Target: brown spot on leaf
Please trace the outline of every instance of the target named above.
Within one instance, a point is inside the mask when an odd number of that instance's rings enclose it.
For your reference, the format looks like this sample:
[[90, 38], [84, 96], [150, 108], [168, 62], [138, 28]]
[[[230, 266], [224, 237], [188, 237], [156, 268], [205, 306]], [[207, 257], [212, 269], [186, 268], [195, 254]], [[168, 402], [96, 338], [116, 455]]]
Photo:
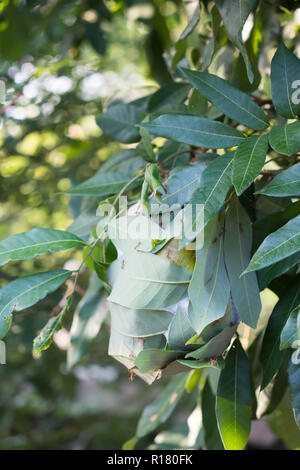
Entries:
[[173, 393], [171, 397], [169, 402], [171, 403], [169, 404], [173, 404], [176, 399], [178, 395], [177, 393]]

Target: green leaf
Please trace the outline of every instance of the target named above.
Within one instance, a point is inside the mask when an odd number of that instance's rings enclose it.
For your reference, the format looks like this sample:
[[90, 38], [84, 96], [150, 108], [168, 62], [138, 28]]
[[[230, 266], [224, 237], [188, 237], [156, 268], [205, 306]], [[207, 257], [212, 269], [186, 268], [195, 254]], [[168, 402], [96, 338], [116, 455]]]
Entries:
[[284, 296], [280, 298], [273, 311], [270, 318], [264, 335], [262, 347], [260, 355], [260, 359], [263, 369], [263, 375], [261, 388], [264, 389], [268, 384], [281, 365], [285, 352], [280, 350], [280, 337], [284, 326], [290, 314], [297, 306], [300, 302], [300, 289], [299, 285], [294, 285], [288, 290]]
[[164, 184], [167, 190], [167, 194], [162, 197], [162, 204], [167, 204], [171, 207], [174, 203], [182, 206], [190, 200], [193, 193], [199, 186], [201, 178], [203, 171], [206, 167], [203, 163], [199, 163], [180, 170], [175, 173], [171, 174]]
[[[133, 177], [127, 173], [115, 172], [111, 173], [100, 173], [87, 180], [66, 192], [69, 194], [83, 196], [81, 195], [98, 196], [106, 196], [118, 193], [130, 180]], [[142, 178], [140, 181], [136, 181], [127, 189], [132, 189], [138, 186], [142, 183]]]
[[239, 202], [238, 198], [234, 198], [231, 202], [226, 218], [225, 229], [225, 240], [224, 244], [225, 262], [228, 274], [232, 298], [234, 304], [242, 321], [254, 329], [257, 324], [261, 309], [261, 304], [257, 279], [255, 273], [249, 273], [239, 277], [244, 271], [250, 260], [252, 245], [252, 228], [250, 220], [245, 210]]
[[129, 103], [129, 104], [120, 103], [110, 106], [106, 112], [102, 113], [96, 117], [96, 123], [103, 131], [103, 132], [111, 137], [115, 140], [125, 143], [130, 143], [140, 141], [140, 134], [138, 129], [135, 125], [142, 121], [143, 111], [137, 105]]
[[53, 340], [53, 336], [56, 332], [60, 330], [62, 326], [61, 319], [60, 315], [55, 317], [50, 318], [46, 325], [43, 328], [39, 334], [34, 340], [33, 345], [33, 350], [35, 354], [39, 354], [40, 353], [44, 350], [48, 349], [51, 344]]
[[289, 354], [287, 353], [283, 360], [282, 364], [277, 373], [268, 385], [264, 389], [260, 391], [257, 401], [258, 401], [256, 415], [258, 419], [273, 412], [278, 406], [283, 398], [286, 391], [288, 385], [288, 381], [287, 366], [289, 359]]
[[266, 288], [270, 283], [274, 279], [280, 276], [285, 273], [297, 264], [300, 260], [300, 251], [276, 263], [269, 266], [258, 271], [257, 276], [258, 277], [259, 289], [262, 290]]
[[175, 106], [175, 108], [183, 103], [187, 97], [188, 93], [191, 87], [185, 83], [177, 82], [172, 82], [163, 86], [156, 91], [151, 97], [148, 104], [148, 113], [158, 113], [173, 112]]
[[199, 383], [201, 379], [203, 370], [199, 369], [194, 369], [189, 373], [188, 378], [185, 385], [185, 388], [188, 393], [191, 393]]
[[300, 431], [297, 425], [295, 420], [295, 416], [293, 412], [291, 401], [290, 391], [288, 389], [283, 398], [277, 407], [272, 414], [266, 417], [267, 423], [273, 433], [281, 439], [284, 443], [287, 449], [293, 450], [296, 448], [300, 448]]
[[8, 332], [11, 322], [13, 310], [20, 311], [33, 305], [43, 298], [49, 293], [55, 290], [72, 275], [72, 271], [62, 270], [57, 270], [33, 275], [17, 279], [5, 285], [0, 291], [0, 339], [2, 339]]
[[75, 312], [70, 332], [71, 336], [70, 343], [67, 353], [67, 365], [68, 369], [72, 368], [82, 357], [84, 355], [93, 339], [98, 335], [102, 324], [107, 314], [107, 310], [104, 304], [103, 291], [101, 293], [101, 284], [99, 287], [99, 280], [97, 276], [92, 277], [92, 282], [85, 294], [82, 298]]
[[[195, 190], [189, 203], [191, 207], [198, 205], [196, 204], [202, 205], [201, 210], [198, 211], [194, 217], [190, 221], [190, 213], [187, 211], [187, 222], [183, 216], [184, 223], [189, 223], [191, 227], [187, 226], [185, 229], [185, 235], [180, 242], [180, 246], [182, 247], [194, 238], [200, 233], [209, 221], [211, 219], [216, 215], [222, 206], [229, 190], [231, 186], [231, 179], [232, 163], [234, 152], [230, 152], [226, 154], [218, 157], [209, 164], [202, 174], [199, 187]], [[180, 212], [176, 218], [182, 218], [182, 214]], [[191, 231], [194, 236], [188, 236]]]
[[209, 380], [207, 380], [204, 388], [202, 394], [202, 404], [201, 402], [203, 424], [204, 430], [204, 436], [205, 446], [207, 450], [222, 450], [224, 449], [220, 435], [218, 429], [215, 409], [216, 405], [216, 397], [213, 393], [209, 384]]
[[233, 164], [232, 181], [238, 195], [241, 195], [250, 185], [259, 174], [264, 164], [268, 148], [268, 138], [265, 134], [260, 136], [249, 137], [239, 145], [235, 153]]
[[[140, 352], [145, 352], [146, 350], [153, 351], [160, 351], [164, 352], [164, 350], [166, 343], [166, 339], [164, 335], [157, 335], [145, 338], [138, 338], [122, 335], [118, 331], [111, 329], [109, 344], [108, 355], [116, 357], [118, 356], [130, 359], [132, 369], [134, 366], [134, 359], [139, 356]], [[144, 372], [141, 367], [140, 372]]]
[[223, 45], [226, 40], [226, 34], [224, 26], [221, 23], [222, 19], [216, 6], [213, 6], [210, 11], [211, 22], [211, 26], [212, 34], [205, 46], [202, 55], [202, 71], [206, 71], [211, 64], [214, 55]]
[[187, 348], [186, 344], [188, 341], [195, 333], [191, 325], [188, 317], [182, 309], [177, 305], [177, 310], [175, 315], [171, 323], [170, 322], [170, 327], [168, 333], [168, 344], [171, 350], [184, 350]]
[[181, 34], [178, 40], [175, 44], [175, 53], [172, 60], [172, 68], [174, 68], [180, 60], [184, 58], [186, 52], [187, 46], [187, 39], [189, 35], [193, 32], [198, 23], [200, 19], [200, 10], [199, 3], [196, 7], [190, 20], [183, 32]]
[[196, 251], [196, 263], [188, 291], [192, 307], [189, 311], [189, 318], [194, 329], [199, 333], [210, 323], [222, 317], [225, 313], [230, 294], [230, 286], [225, 266], [223, 248], [223, 237], [221, 229], [221, 225], [218, 221], [217, 215], [206, 225], [204, 233], [204, 244], [202, 248]]
[[251, 425], [251, 402], [252, 404], [250, 369], [247, 357], [239, 341], [236, 340], [229, 352], [226, 358], [225, 367], [221, 372], [217, 391], [216, 412], [218, 425], [223, 444], [226, 450], [243, 450], [247, 443]]
[[277, 50], [273, 58], [271, 66], [271, 86], [273, 102], [278, 113], [287, 118], [295, 118], [300, 115], [300, 103], [296, 102], [293, 96], [296, 91], [293, 85], [295, 83], [299, 80], [300, 72], [300, 60], [282, 43]]
[[141, 140], [139, 144], [138, 144], [136, 148], [138, 153], [139, 153], [144, 160], [151, 162], [155, 161], [155, 156], [150, 136], [148, 132], [144, 129], [140, 129]]
[[300, 429], [300, 366], [298, 360], [296, 362], [291, 359], [288, 369], [289, 382], [291, 390], [293, 406], [294, 416], [297, 424]]
[[33, 258], [42, 254], [65, 250], [71, 248], [86, 246], [85, 242], [72, 233], [64, 231], [48, 229], [39, 229], [37, 228], [26, 232], [14, 235], [7, 238], [0, 243], [0, 266], [12, 260], [21, 260]]
[[195, 369], [200, 369], [210, 367], [220, 370], [225, 367], [224, 366], [224, 360], [222, 359], [215, 360], [215, 359], [211, 361], [204, 361], [196, 360], [181, 359], [177, 360], [177, 362], [185, 366]]
[[160, 175], [158, 167], [156, 164], [152, 163], [153, 164], [149, 164], [146, 166], [145, 175], [145, 180], [146, 182], [153, 191], [155, 196], [160, 200], [161, 196], [165, 193], [165, 189], [161, 181], [160, 180]]
[[299, 151], [300, 147], [300, 121], [295, 122], [287, 125], [277, 126], [272, 127], [268, 135], [269, 139], [270, 146], [277, 152], [281, 154], [290, 156]]
[[299, 215], [277, 230], [269, 235], [260, 246], [253, 256], [249, 265], [244, 272], [246, 273], [252, 271], [261, 269], [274, 263], [290, 256], [300, 251], [300, 215]]
[[223, 79], [215, 75], [204, 72], [198, 72], [186, 69], [181, 69], [186, 77], [201, 94], [232, 119], [252, 129], [261, 130], [266, 129], [269, 125], [267, 117], [261, 108], [246, 94], [239, 90]]
[[161, 424], [165, 422], [173, 412], [184, 392], [187, 378], [186, 374], [180, 374], [173, 378], [158, 397], [154, 401], [144, 408], [142, 415], [138, 423], [137, 430], [137, 436], [142, 437], [156, 429]]
[[63, 318], [68, 311], [72, 302], [72, 293], [67, 299], [67, 303], [61, 312], [57, 316], [50, 318], [37, 337], [33, 340], [33, 352], [38, 354], [45, 350], [49, 348], [53, 341], [53, 335], [57, 332], [62, 328], [62, 324]]
[[112, 291], [108, 300], [129, 308], [146, 309], [160, 309], [174, 305], [179, 301], [186, 296], [191, 273], [186, 269], [180, 266], [175, 265], [160, 257], [149, 253], [136, 253], [132, 252], [126, 254], [116, 262], [112, 263], [112, 268], [117, 275], [112, 287]]
[[296, 196], [300, 196], [300, 162], [296, 164], [276, 175], [274, 179], [270, 183], [257, 193], [266, 195], [271, 196], [281, 197]]
[[137, 251], [150, 252], [153, 248], [153, 244], [152, 240], [162, 240], [166, 238], [166, 233], [154, 220], [143, 215], [131, 216], [132, 215], [127, 215], [112, 220], [108, 222], [108, 235], [116, 247], [123, 252]]
[[215, 148], [225, 148], [237, 145], [244, 139], [243, 135], [235, 129], [218, 121], [214, 121], [196, 116], [182, 115], [177, 115], [165, 114], [149, 122], [141, 124], [141, 127], [146, 129], [152, 134], [172, 139], [176, 141], [200, 147]]
[[178, 41], [180, 41], [187, 38], [194, 30], [200, 20], [200, 9], [199, 5], [197, 5], [192, 15], [190, 20], [184, 30], [181, 34]]
[[300, 341], [300, 312], [299, 308], [295, 308], [290, 315], [281, 333], [280, 342], [280, 348], [281, 350], [289, 348], [293, 348], [295, 342]]
[[166, 332], [172, 320], [174, 315], [168, 311], [160, 310], [139, 310], [129, 309], [120, 305], [110, 302], [109, 304], [111, 315], [111, 327], [123, 335], [139, 338], [162, 334], [162, 333]]
[[165, 350], [153, 348], [148, 348], [150, 349], [145, 349], [140, 352], [135, 360], [135, 365], [141, 373], [145, 373], [161, 369], [171, 362], [176, 360], [184, 355], [184, 351], [177, 351]]
[[[285, 202], [279, 199], [273, 199], [275, 206], [276, 213], [274, 212], [274, 208], [272, 204], [271, 208], [272, 212], [270, 213], [270, 209], [268, 206], [266, 212], [262, 208], [262, 217], [258, 220], [253, 223], [254, 241], [254, 248], [257, 249], [258, 247], [271, 232], [274, 232], [295, 217], [300, 213], [300, 201], [294, 202], [290, 204], [286, 205], [276, 205], [275, 202]], [[269, 198], [265, 198], [263, 204], [267, 203]]]
[[196, 359], [200, 361], [211, 359], [219, 358], [224, 352], [228, 347], [235, 332], [238, 325], [234, 325], [225, 327], [222, 331], [209, 339], [207, 343], [202, 346], [194, 351], [191, 352], [186, 355], [186, 358], [192, 358]]
[[249, 15], [254, 10], [259, 0], [239, 0], [238, 6], [235, 0], [215, 0], [215, 3], [222, 17], [224, 25], [227, 31], [229, 38], [232, 42], [240, 51], [244, 59], [247, 70], [248, 79], [252, 84], [254, 77], [246, 48], [242, 41], [242, 30], [245, 22]]
[[122, 450], [134, 450], [139, 440], [137, 437], [133, 437], [127, 441], [122, 445]]

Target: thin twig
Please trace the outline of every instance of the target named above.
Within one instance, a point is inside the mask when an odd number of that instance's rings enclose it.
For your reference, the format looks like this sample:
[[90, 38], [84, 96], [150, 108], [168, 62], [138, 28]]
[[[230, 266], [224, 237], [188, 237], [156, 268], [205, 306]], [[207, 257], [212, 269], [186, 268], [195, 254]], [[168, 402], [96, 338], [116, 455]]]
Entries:
[[0, 115], [3, 115], [9, 107], [10, 107], [15, 104], [15, 103], [22, 93], [22, 92], [20, 89], [14, 96], [11, 100], [11, 101], [6, 104], [0, 108]]

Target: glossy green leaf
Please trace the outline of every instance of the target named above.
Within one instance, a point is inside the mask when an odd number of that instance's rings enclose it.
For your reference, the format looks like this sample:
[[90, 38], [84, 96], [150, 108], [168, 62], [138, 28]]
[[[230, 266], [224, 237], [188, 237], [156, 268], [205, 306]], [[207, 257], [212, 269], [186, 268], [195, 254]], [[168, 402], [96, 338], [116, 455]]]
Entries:
[[289, 352], [285, 356], [281, 366], [276, 374], [268, 385], [262, 390], [261, 389], [257, 399], [257, 406], [256, 415], [258, 419], [273, 412], [278, 406], [282, 400], [285, 394], [288, 385], [288, 381], [287, 366], [289, 359]]
[[60, 315], [55, 317], [50, 318], [46, 325], [43, 328], [39, 334], [34, 340], [33, 345], [33, 350], [35, 354], [39, 354], [44, 350], [48, 349], [51, 344], [53, 340], [53, 335], [60, 330], [62, 326], [61, 319]]
[[213, 121], [208, 119], [195, 116], [183, 115], [176, 115], [166, 114], [144, 124], [140, 125], [152, 134], [172, 139], [176, 141], [200, 147], [217, 148], [225, 148], [237, 145], [244, 139], [243, 135], [235, 129], [218, 121]]
[[117, 272], [116, 280], [113, 284], [111, 293], [108, 299], [109, 300], [129, 308], [146, 309], [161, 309], [173, 305], [186, 296], [191, 273], [186, 269], [171, 263], [161, 257], [148, 253], [136, 253], [132, 252], [126, 254], [116, 262], [113, 263], [115, 272]]
[[266, 186], [261, 190], [257, 192], [260, 194], [264, 194], [270, 196], [282, 197], [295, 196], [300, 196], [300, 162], [296, 164], [276, 175], [274, 179]]
[[168, 333], [168, 344], [171, 350], [184, 350], [187, 348], [186, 343], [195, 333], [191, 325], [188, 317], [182, 309], [178, 305], [176, 313], [170, 325]]
[[[300, 200], [287, 205], [281, 206], [276, 205], [271, 207], [271, 214], [268, 205], [266, 211], [262, 210], [262, 217], [258, 220], [253, 223], [254, 241], [254, 249], [257, 249], [267, 236], [272, 232], [274, 232], [295, 217], [300, 213]], [[264, 198], [264, 204], [269, 202], [269, 198]], [[278, 201], [284, 202], [279, 199], [273, 199], [274, 204]]]
[[296, 423], [291, 402], [292, 400], [290, 390], [287, 390], [285, 394], [283, 399], [279, 404], [272, 414], [266, 417], [266, 421], [272, 432], [282, 440], [287, 449], [294, 450], [300, 448], [300, 432], [299, 428]]
[[162, 334], [167, 330], [174, 316], [172, 313], [162, 310], [139, 310], [129, 309], [120, 305], [110, 302], [109, 306], [111, 314], [111, 327], [123, 335], [139, 338]]
[[264, 335], [262, 347], [260, 355], [260, 359], [263, 369], [262, 390], [266, 387], [281, 365], [285, 352], [280, 350], [280, 337], [284, 326], [290, 314], [297, 306], [300, 302], [300, 289], [299, 285], [294, 285], [280, 298], [273, 311], [270, 318]]
[[135, 365], [141, 373], [145, 373], [161, 369], [171, 362], [179, 358], [184, 356], [184, 352], [180, 351], [175, 351], [158, 349], [154, 348], [148, 348], [150, 349], [145, 349], [140, 352], [135, 360]]
[[62, 310], [57, 316], [51, 317], [43, 328], [33, 342], [33, 352], [36, 354], [40, 354], [44, 350], [48, 349], [52, 343], [54, 334], [60, 330], [63, 326], [62, 322], [65, 315], [68, 311], [72, 302], [72, 293], [68, 298], [65, 306]]
[[199, 383], [201, 379], [203, 370], [199, 369], [194, 369], [189, 373], [187, 381], [185, 385], [185, 388], [188, 393], [191, 393]]
[[[146, 350], [153, 351], [160, 351], [164, 352], [164, 349], [166, 344], [166, 340], [164, 335], [157, 335], [146, 338], [138, 338], [122, 335], [118, 331], [111, 329], [109, 342], [108, 355], [116, 357], [118, 356], [130, 359], [132, 368], [134, 365], [134, 359], [139, 356], [140, 352], [145, 352]], [[148, 372], [148, 370], [142, 370], [142, 366], [140, 370], [141, 373]], [[152, 370], [149, 366], [149, 371], [157, 369], [154, 366]]]
[[290, 156], [299, 151], [300, 147], [300, 121], [295, 122], [287, 125], [277, 126], [272, 127], [268, 135], [270, 146], [277, 152], [281, 154]]
[[216, 397], [213, 393], [210, 386], [208, 379], [202, 393], [202, 404], [201, 402], [203, 424], [204, 428], [204, 436], [205, 446], [207, 450], [222, 450], [224, 449], [217, 425], [216, 413], [215, 409], [216, 405]]
[[[74, 195], [83, 196], [81, 195], [98, 196], [106, 196], [118, 193], [130, 180], [133, 177], [127, 173], [114, 172], [112, 173], [100, 173], [69, 190], [68, 193]], [[132, 184], [129, 189], [133, 189], [142, 183], [142, 179], [139, 181], [137, 181]]]
[[270, 283], [274, 279], [284, 274], [296, 265], [300, 260], [300, 251], [280, 261], [258, 271], [257, 276], [260, 290], [266, 289]]
[[13, 235], [0, 242], [0, 266], [12, 260], [21, 260], [33, 258], [42, 254], [65, 250], [70, 248], [81, 247], [85, 246], [85, 242], [72, 233], [58, 230], [46, 229], [40, 229], [36, 228], [27, 232]]
[[[187, 225], [185, 229], [184, 237], [180, 241], [180, 246], [183, 246], [197, 236], [203, 229], [212, 217], [216, 215], [222, 206], [229, 190], [231, 186], [231, 179], [232, 163], [234, 152], [230, 152], [213, 160], [203, 172], [201, 178], [199, 187], [194, 192], [190, 201], [190, 205], [192, 206], [203, 205], [192, 219], [192, 221], [189, 213], [187, 213], [187, 223], [183, 216], [183, 220]], [[182, 218], [182, 214], [178, 214], [178, 218]], [[188, 235], [190, 231], [193, 235], [192, 236]]]
[[204, 232], [204, 244], [202, 248], [196, 251], [196, 263], [188, 291], [192, 307], [189, 311], [189, 318], [194, 329], [199, 333], [210, 323], [224, 316], [229, 299], [230, 291], [230, 287], [224, 260], [222, 228], [216, 215], [207, 225]]
[[300, 250], [300, 215], [299, 215], [277, 230], [269, 235], [260, 246], [253, 256], [249, 265], [245, 271], [246, 273], [252, 271], [261, 269], [296, 253]]
[[159, 225], [154, 222], [154, 220], [143, 215], [131, 216], [131, 214], [111, 220], [108, 224], [108, 235], [116, 247], [123, 252], [137, 251], [150, 252], [153, 248], [153, 244], [152, 240], [162, 240], [166, 238], [166, 233]]
[[200, 20], [200, 10], [199, 5], [197, 5], [187, 25], [183, 31], [180, 35], [179, 40], [180, 41], [187, 38], [194, 30]]
[[223, 359], [219, 359], [210, 361], [202, 361], [194, 359], [195, 360], [187, 359], [178, 359], [177, 362], [185, 366], [195, 369], [200, 369], [209, 367], [214, 368], [218, 370], [220, 370], [225, 367], [224, 366], [224, 361]]
[[240, 51], [244, 59], [247, 70], [248, 79], [252, 84], [254, 77], [253, 72], [246, 48], [242, 41], [242, 29], [249, 15], [255, 8], [257, 6], [258, 0], [239, 0], [238, 5], [235, 0], [215, 0], [215, 3], [222, 17], [229, 38]]
[[225, 450], [243, 450], [247, 443], [251, 425], [251, 404], [252, 400], [251, 393], [251, 386], [250, 369], [247, 357], [239, 341], [236, 340], [229, 352], [226, 358], [225, 367], [221, 372], [217, 392], [216, 413], [219, 430]]
[[171, 174], [164, 184], [167, 190], [167, 194], [162, 197], [162, 204], [167, 204], [170, 206], [177, 204], [181, 206], [188, 202], [191, 198], [194, 191], [199, 187], [200, 183], [201, 176], [205, 167], [204, 163], [200, 163], [194, 165], [187, 168], [182, 169], [173, 174]]
[[13, 311], [20, 311], [33, 305], [43, 298], [49, 293], [55, 290], [72, 275], [72, 271], [62, 270], [55, 271], [51, 271], [17, 279], [5, 285], [0, 291], [0, 339], [2, 339], [6, 334], [10, 326]]
[[289, 383], [291, 390], [294, 414], [295, 420], [300, 429], [300, 366], [298, 357], [293, 360], [293, 355], [288, 368]]
[[259, 174], [264, 164], [268, 148], [268, 138], [265, 134], [260, 136], [256, 136], [250, 137], [240, 144], [236, 150], [233, 162], [232, 181], [238, 195], [241, 195], [250, 185]]
[[173, 412], [184, 392], [187, 378], [186, 374], [180, 374], [171, 380], [169, 384], [165, 387], [161, 393], [154, 401], [144, 408], [142, 415], [138, 423], [137, 430], [137, 436], [142, 437], [156, 429], [161, 424], [165, 422]]
[[199, 360], [199, 361], [218, 358], [223, 354], [230, 344], [232, 338], [236, 330], [237, 324], [232, 326], [227, 326], [217, 334], [209, 339], [207, 343], [202, 346], [194, 351], [191, 352], [186, 355], [186, 358], [193, 358]]
[[300, 341], [300, 309], [296, 307], [296, 309], [292, 311], [288, 319], [282, 330], [280, 340], [280, 348], [281, 350], [289, 348], [294, 348], [295, 342]]
[[192, 85], [204, 96], [228, 116], [232, 119], [252, 129], [261, 130], [267, 128], [269, 124], [267, 117], [261, 108], [246, 94], [239, 90], [223, 79], [215, 75], [204, 72], [198, 72], [186, 69], [182, 69], [183, 72]]
[[184, 102], [187, 97], [188, 93], [191, 87], [185, 83], [177, 82], [172, 82], [168, 84], [163, 86], [156, 91], [151, 97], [148, 104], [148, 113], [164, 113], [173, 112], [176, 107]]
[[241, 276], [249, 262], [251, 256], [252, 242], [252, 228], [250, 220], [245, 210], [239, 202], [238, 198], [234, 198], [230, 203], [230, 207], [227, 213], [225, 225], [225, 240], [224, 244], [225, 262], [229, 279], [232, 298], [234, 304], [242, 321], [253, 328], [255, 328], [257, 324], [261, 309], [261, 304], [257, 280], [256, 273], [249, 273]]
[[97, 125], [103, 130], [103, 132], [111, 137], [115, 140], [126, 143], [136, 142], [140, 140], [140, 136], [139, 129], [135, 126], [142, 120], [143, 112], [137, 105], [129, 103], [130, 104], [119, 103], [121, 104], [115, 104], [109, 107], [107, 111], [97, 116], [96, 121]]
[[300, 60], [282, 43], [277, 50], [273, 58], [271, 66], [271, 85], [273, 102], [278, 113], [287, 118], [295, 118], [300, 115], [300, 103], [295, 100], [293, 95], [296, 94], [295, 83], [299, 80], [300, 72]]

